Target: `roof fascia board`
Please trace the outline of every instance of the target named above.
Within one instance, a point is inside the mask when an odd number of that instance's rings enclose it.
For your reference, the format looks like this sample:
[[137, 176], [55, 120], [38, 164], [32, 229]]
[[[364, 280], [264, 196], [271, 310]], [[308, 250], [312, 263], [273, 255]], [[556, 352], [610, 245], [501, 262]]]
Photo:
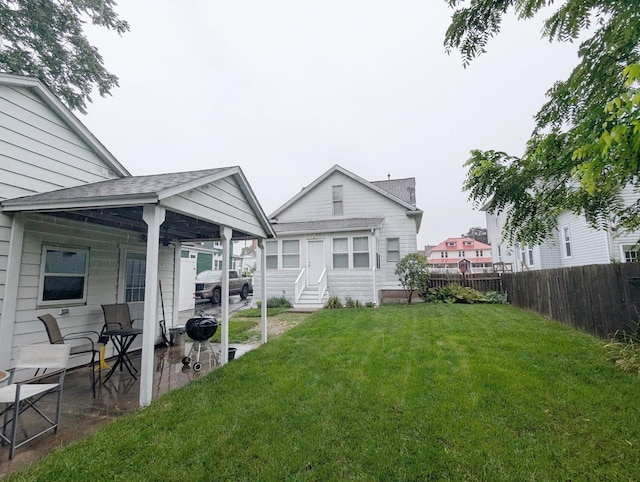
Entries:
[[275, 237], [275, 232], [257, 199], [241, 169], [239, 166], [233, 166], [202, 178], [196, 179], [178, 186], [166, 189], [158, 193], [159, 201], [205, 185], [227, 177], [233, 177], [238, 183], [242, 192], [246, 197], [260, 223], [263, 228], [270, 236], [266, 237]]
[[221, 179], [232, 176], [238, 168], [236, 167], [232, 167], [230, 168], [224, 169], [210, 175], [190, 181], [184, 183], [158, 192], [158, 196], [160, 200], [183, 193]]
[[64, 119], [71, 129], [94, 149], [97, 155], [121, 177], [127, 177], [131, 176], [128, 170], [121, 164], [117, 160], [107, 149], [69, 109], [48, 89], [45, 84], [35, 77], [22, 76], [0, 73], [0, 83], [11, 86], [24, 87], [34, 90], [39, 97], [53, 110]]
[[94, 198], [85, 200], [53, 202], [36, 203], [16, 202], [6, 205], [0, 202], [1, 212], [40, 212], [66, 210], [99, 208], [110, 207], [120, 207], [137, 206], [147, 204], [155, 204], [158, 200], [155, 195], [140, 197], [126, 197], [120, 196], [116, 198], [112, 197], [104, 198]]

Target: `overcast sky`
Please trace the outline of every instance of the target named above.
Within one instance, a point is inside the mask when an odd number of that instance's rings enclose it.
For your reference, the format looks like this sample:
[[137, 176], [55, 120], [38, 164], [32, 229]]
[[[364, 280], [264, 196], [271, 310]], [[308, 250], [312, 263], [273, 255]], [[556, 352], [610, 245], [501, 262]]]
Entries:
[[541, 19], [525, 22], [508, 19], [501, 34], [488, 45], [488, 52], [464, 69], [458, 52], [446, 55], [442, 41], [452, 13], [443, 0], [360, 0], [286, 1], [139, 0], [121, 1], [116, 11], [131, 24], [131, 31], [121, 37], [110, 31], [90, 30], [90, 39], [98, 46], [108, 69], [119, 77], [120, 85], [109, 98], [96, 95], [83, 122], [133, 175], [140, 175], [240, 165], [267, 216], [336, 163], [369, 181], [415, 177], [417, 204], [425, 213], [418, 239], [418, 248], [464, 233], [472, 226], [485, 226], [484, 213], [474, 211], [461, 188], [466, 172], [463, 166], [471, 149], [497, 149], [520, 155], [533, 128], [533, 118], [554, 81], [565, 78], [577, 61], [576, 44], [552, 44], [540, 38]]

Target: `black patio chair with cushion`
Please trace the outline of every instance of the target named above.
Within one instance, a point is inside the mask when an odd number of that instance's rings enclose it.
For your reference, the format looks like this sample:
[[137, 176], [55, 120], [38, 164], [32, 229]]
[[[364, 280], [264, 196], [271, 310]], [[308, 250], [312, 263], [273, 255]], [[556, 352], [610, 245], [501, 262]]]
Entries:
[[144, 331], [140, 329], [133, 328], [134, 321], [131, 317], [129, 307], [127, 303], [119, 303], [115, 304], [102, 305], [105, 320], [105, 324], [101, 334], [107, 336], [112, 340], [117, 352], [117, 358], [111, 370], [104, 380], [107, 381], [119, 366], [121, 370], [125, 366], [133, 378], [138, 379], [135, 375], [137, 371], [130, 359], [127, 353], [131, 345], [137, 336]]
[[[5, 405], [0, 412], [2, 419], [2, 430], [0, 434], [1, 445], [9, 444], [9, 459], [13, 458], [15, 449], [52, 430], [57, 434], [60, 418], [63, 383], [71, 346], [63, 344], [52, 344], [48, 345], [30, 345], [17, 347], [14, 365], [9, 371], [8, 385], [0, 387], [0, 404]], [[21, 425], [25, 434], [25, 439], [18, 441], [18, 429], [20, 417], [22, 413], [31, 408], [46, 422], [47, 427], [32, 435], [26, 432], [34, 431], [34, 426], [30, 423]], [[48, 370], [50, 372], [21, 381], [14, 381], [15, 374], [20, 371], [30, 371], [34, 368]], [[54, 415], [50, 403], [37, 405], [42, 398], [50, 394], [55, 394], [57, 402]]]
[[[97, 385], [101, 380], [100, 350], [108, 338], [104, 339], [97, 331], [85, 331], [70, 333], [64, 336], [62, 336], [59, 326], [55, 317], [50, 314], [45, 314], [37, 317], [44, 324], [49, 340], [51, 344], [64, 344], [69, 341], [76, 340], [83, 340], [86, 342], [75, 346], [71, 344], [70, 356], [77, 355], [91, 354], [91, 379], [93, 394], [93, 398], [96, 398], [96, 389]], [[96, 380], [95, 369], [95, 365], [98, 361], [98, 377]]]

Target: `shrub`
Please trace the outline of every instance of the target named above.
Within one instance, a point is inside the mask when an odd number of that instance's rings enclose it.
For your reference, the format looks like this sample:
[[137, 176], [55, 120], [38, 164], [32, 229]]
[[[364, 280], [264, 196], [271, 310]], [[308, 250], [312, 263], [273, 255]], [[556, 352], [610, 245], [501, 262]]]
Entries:
[[345, 307], [348, 308], [355, 308], [356, 306], [356, 302], [349, 296], [347, 296], [345, 300]]
[[610, 360], [614, 362], [616, 366], [626, 372], [640, 375], [640, 335], [637, 325], [635, 329], [632, 333], [617, 331], [610, 343], [605, 345]]
[[332, 309], [344, 308], [343, 307], [342, 302], [341, 302], [339, 297], [335, 296], [331, 296], [327, 301], [325, 308]]
[[483, 302], [485, 299], [484, 295], [478, 291], [474, 289], [454, 284], [435, 288], [429, 288], [426, 293], [425, 300], [426, 302], [439, 303], [466, 303], [470, 304], [474, 303]]
[[508, 304], [507, 292], [505, 293], [494, 291], [490, 291], [485, 294], [484, 299], [485, 302], [491, 304]]
[[365, 307], [368, 308], [373, 308], [375, 307], [375, 303], [369, 301], [365, 303]]
[[[292, 306], [290, 302], [284, 297], [273, 297], [268, 299], [267, 300], [267, 308], [291, 308]], [[261, 306], [261, 301], [257, 301], [257, 307], [260, 308]]]
[[408, 304], [411, 304], [414, 292], [420, 293], [424, 293], [427, 288], [429, 280], [429, 265], [426, 257], [417, 253], [410, 253], [403, 257], [398, 263], [394, 272], [399, 278], [405, 292]]

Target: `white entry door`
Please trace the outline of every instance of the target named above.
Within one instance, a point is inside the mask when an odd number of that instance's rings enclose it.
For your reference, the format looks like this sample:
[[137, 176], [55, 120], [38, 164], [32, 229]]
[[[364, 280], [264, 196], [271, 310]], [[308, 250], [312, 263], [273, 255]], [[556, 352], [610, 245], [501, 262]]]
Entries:
[[308, 261], [307, 274], [307, 285], [312, 286], [317, 286], [320, 277], [325, 267], [324, 258], [324, 249], [323, 240], [308, 240], [308, 246], [307, 257]]

